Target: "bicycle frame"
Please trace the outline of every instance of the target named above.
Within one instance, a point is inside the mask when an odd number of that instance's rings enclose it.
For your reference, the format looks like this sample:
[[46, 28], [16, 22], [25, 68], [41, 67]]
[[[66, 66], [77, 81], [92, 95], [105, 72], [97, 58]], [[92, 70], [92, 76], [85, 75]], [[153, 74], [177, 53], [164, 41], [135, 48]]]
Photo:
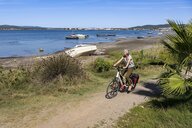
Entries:
[[117, 73], [115, 79], [119, 79], [117, 80], [119, 81], [122, 86], [123, 84], [123, 82], [122, 77], [120, 71], [123, 71], [118, 68], [117, 69]]

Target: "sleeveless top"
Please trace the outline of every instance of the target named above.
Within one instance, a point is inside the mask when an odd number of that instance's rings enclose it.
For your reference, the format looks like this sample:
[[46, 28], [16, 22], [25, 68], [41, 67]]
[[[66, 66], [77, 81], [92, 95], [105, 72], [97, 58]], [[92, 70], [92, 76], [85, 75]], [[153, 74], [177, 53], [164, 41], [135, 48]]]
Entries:
[[130, 60], [130, 64], [129, 62], [128, 68], [132, 68], [135, 67], [133, 60], [131, 55], [127, 55], [129, 56], [123, 56], [125, 62], [127, 65], [129, 58]]

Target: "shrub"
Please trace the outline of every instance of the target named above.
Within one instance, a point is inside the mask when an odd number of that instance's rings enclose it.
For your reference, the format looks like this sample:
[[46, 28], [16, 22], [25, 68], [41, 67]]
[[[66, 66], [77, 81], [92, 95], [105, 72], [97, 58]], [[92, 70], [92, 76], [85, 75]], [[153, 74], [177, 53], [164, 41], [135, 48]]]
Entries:
[[123, 54], [122, 50], [113, 50], [113, 49], [109, 51], [106, 53], [110, 56], [108, 57], [114, 60], [116, 60], [120, 59], [121, 56], [122, 58]]
[[61, 55], [54, 56], [40, 61], [34, 65], [29, 69], [24, 68], [6, 69], [0, 67], [0, 104], [10, 99], [19, 98], [24, 98], [30, 96], [43, 94], [41, 95], [56, 95], [60, 93], [64, 93], [77, 87], [70, 86], [72, 85], [77, 85], [82, 84], [84, 79], [88, 79], [86, 74], [81, 67], [81, 64], [75, 59], [68, 56], [64, 54], [59, 54]]
[[59, 76], [67, 76], [70, 80], [78, 78], [82, 78], [85, 77], [85, 73], [81, 67], [81, 65], [78, 60], [75, 59], [70, 57], [65, 54], [62, 54], [55, 56], [45, 59], [38, 64], [37, 69], [36, 71], [38, 72], [41, 78], [44, 82], [52, 80], [58, 77]]
[[99, 59], [96, 59], [93, 65], [94, 70], [97, 72], [105, 72], [110, 70], [111, 66], [110, 62], [107, 61], [102, 58], [97, 58]]
[[143, 66], [152, 65], [164, 65], [166, 61], [167, 62], [170, 64], [173, 64], [175, 62], [171, 57], [170, 53], [166, 52], [166, 51], [163, 47], [162, 45], [159, 45], [155, 47], [150, 49], [138, 51], [132, 51], [131, 54], [133, 57], [136, 67], [141, 68], [145, 67]]
[[13, 89], [17, 90], [18, 89], [22, 89], [24, 84], [25, 83], [26, 83], [30, 80], [30, 76], [29, 72], [25, 69], [19, 69], [21, 68], [16, 69], [12, 69], [8, 70], [2, 68], [0, 71], [0, 90], [5, 89]]

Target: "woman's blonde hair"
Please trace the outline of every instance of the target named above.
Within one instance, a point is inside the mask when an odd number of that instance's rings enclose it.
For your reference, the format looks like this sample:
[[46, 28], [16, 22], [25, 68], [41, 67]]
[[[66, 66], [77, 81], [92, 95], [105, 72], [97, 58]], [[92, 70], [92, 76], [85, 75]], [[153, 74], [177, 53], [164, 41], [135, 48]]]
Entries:
[[129, 50], [128, 49], [124, 49], [124, 53], [125, 53], [129, 54]]

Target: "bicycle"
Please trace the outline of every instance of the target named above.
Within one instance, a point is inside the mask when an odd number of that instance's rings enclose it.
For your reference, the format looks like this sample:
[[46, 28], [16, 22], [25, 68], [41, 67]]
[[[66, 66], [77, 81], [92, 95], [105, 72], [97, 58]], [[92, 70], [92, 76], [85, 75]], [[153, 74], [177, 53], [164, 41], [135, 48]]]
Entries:
[[[120, 90], [121, 86], [124, 84], [123, 81], [123, 77], [121, 72], [124, 70], [122, 67], [117, 67], [116, 70], [117, 68], [117, 73], [115, 77], [113, 79], [109, 84], [107, 87], [106, 92], [106, 93], [105, 97], [109, 99], [113, 98], [114, 97], [119, 93], [117, 92], [123, 92], [127, 91], [128, 93], [128, 88], [124, 88], [123, 90]], [[134, 73], [132, 73], [129, 78], [131, 79], [131, 85], [129, 86], [132, 86], [131, 91], [133, 91], [137, 85], [137, 84], [139, 80], [139, 75]], [[127, 86], [127, 81], [126, 84]]]

